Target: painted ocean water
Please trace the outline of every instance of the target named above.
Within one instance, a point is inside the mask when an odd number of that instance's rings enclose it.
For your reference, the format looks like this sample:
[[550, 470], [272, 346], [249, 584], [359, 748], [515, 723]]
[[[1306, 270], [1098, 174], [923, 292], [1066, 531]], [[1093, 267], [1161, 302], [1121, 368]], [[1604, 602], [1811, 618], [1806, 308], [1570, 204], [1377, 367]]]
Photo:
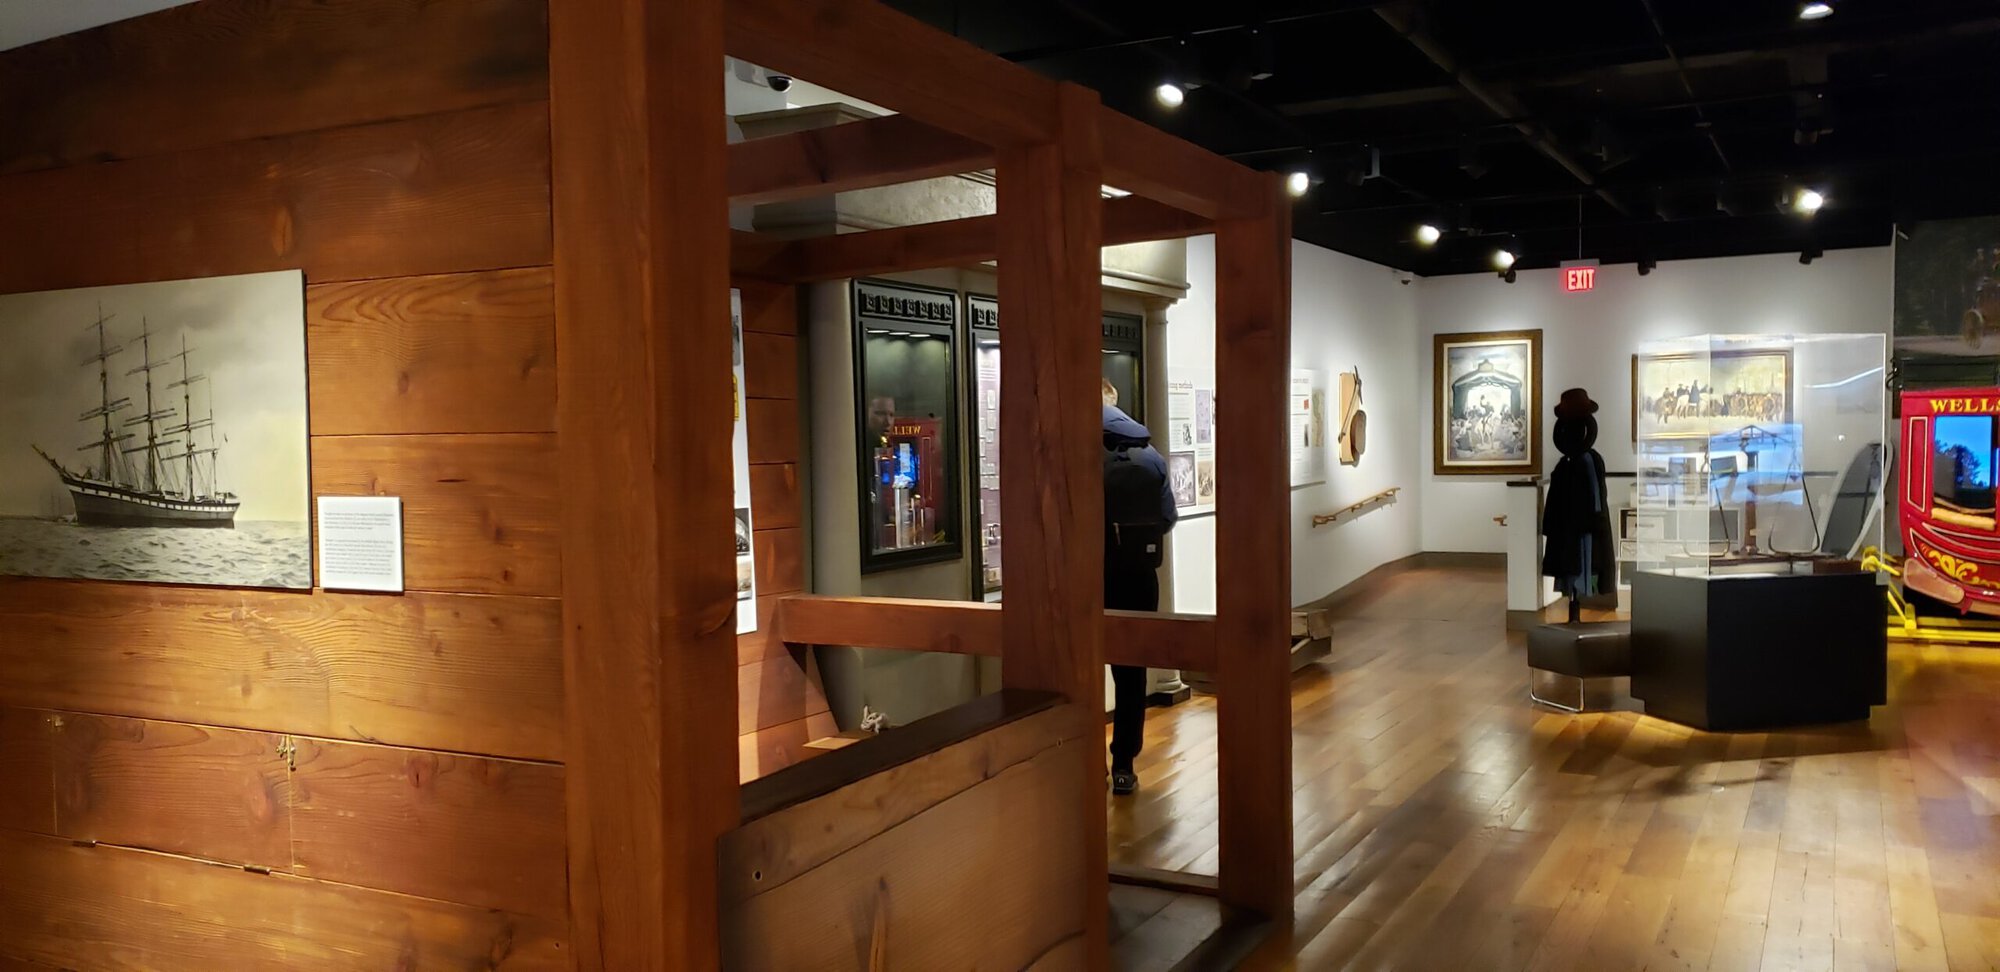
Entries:
[[0, 518], [0, 574], [210, 585], [302, 589], [311, 586], [310, 538], [307, 522], [239, 521], [235, 529], [96, 527], [43, 518]]

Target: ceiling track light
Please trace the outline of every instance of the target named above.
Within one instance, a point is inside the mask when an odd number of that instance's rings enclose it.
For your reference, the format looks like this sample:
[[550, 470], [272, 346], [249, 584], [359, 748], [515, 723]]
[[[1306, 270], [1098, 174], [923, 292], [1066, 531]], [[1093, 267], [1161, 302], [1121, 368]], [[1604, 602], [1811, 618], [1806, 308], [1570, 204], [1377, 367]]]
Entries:
[[1812, 245], [1802, 249], [1799, 260], [1802, 265], [1810, 265], [1814, 260], [1823, 256], [1824, 252], [1823, 248], [1817, 245]]
[[1509, 269], [1498, 272], [1498, 276], [1504, 283], [1511, 284], [1515, 283], [1517, 279], [1517, 271], [1513, 269]]
[[1436, 244], [1442, 238], [1442, 231], [1438, 226], [1431, 223], [1423, 223], [1418, 226], [1415, 232], [1415, 239], [1420, 245], [1428, 247]]
[[1823, 19], [1832, 15], [1835, 11], [1832, 3], [1827, 0], [1815, 0], [1801, 4], [1798, 13], [1798, 19], [1806, 21], [1813, 21]]
[[1811, 188], [1800, 188], [1793, 198], [1793, 207], [1796, 212], [1803, 215], [1810, 216], [1816, 213], [1825, 205], [1826, 199], [1823, 193]]
[[1185, 102], [1186, 90], [1184, 86], [1171, 80], [1160, 84], [1154, 89], [1154, 95], [1157, 102], [1161, 105], [1170, 109], [1178, 108]]
[[1294, 198], [1302, 197], [1312, 188], [1313, 180], [1310, 172], [1301, 169], [1290, 172], [1287, 176], [1285, 182], [1287, 192]]
[[1518, 258], [1517, 252], [1508, 247], [1502, 247], [1495, 250], [1492, 256], [1492, 261], [1496, 270], [1504, 272], [1511, 271]]
[[1648, 276], [1657, 266], [1657, 261], [1648, 257], [1643, 257], [1636, 261], [1636, 269], [1639, 276]]

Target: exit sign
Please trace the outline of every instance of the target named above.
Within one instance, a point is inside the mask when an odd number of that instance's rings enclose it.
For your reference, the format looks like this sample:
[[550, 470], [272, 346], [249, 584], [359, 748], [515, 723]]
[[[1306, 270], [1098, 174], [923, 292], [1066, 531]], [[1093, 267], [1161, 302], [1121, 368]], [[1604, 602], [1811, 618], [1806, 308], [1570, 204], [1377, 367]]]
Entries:
[[1569, 261], [1562, 264], [1563, 283], [1564, 291], [1572, 293], [1593, 291], [1599, 263], [1595, 260], [1587, 261]]

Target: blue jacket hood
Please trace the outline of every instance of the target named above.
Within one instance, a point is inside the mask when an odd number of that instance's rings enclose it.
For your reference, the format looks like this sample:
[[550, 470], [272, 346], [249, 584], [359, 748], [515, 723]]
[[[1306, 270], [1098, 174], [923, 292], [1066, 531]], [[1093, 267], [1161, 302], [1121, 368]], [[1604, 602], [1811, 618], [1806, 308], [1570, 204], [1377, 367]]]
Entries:
[[1103, 410], [1103, 431], [1107, 447], [1116, 445], [1135, 446], [1150, 445], [1150, 430], [1114, 405], [1104, 405]]

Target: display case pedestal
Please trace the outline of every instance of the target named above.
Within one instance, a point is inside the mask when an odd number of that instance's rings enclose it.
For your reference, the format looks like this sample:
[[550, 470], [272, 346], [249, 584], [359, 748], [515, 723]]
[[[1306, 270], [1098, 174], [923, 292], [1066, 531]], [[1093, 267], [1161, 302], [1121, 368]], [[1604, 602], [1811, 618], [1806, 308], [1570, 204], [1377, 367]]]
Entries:
[[1707, 574], [1640, 571], [1633, 579], [1631, 692], [1650, 715], [1710, 731], [1757, 730], [1868, 719], [1871, 706], [1886, 702], [1886, 641], [1881, 598], [1873, 575], [1859, 572]]

